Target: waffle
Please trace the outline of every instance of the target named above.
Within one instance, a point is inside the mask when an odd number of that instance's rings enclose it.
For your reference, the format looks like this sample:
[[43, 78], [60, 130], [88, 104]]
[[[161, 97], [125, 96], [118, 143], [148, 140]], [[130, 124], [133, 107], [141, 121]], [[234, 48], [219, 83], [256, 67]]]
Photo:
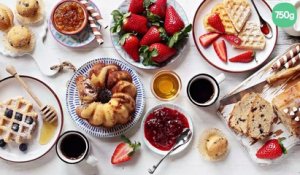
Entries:
[[5, 104], [0, 104], [0, 135], [4, 140], [4, 141], [8, 143], [11, 142], [15, 142], [19, 144], [24, 143], [24, 141], [32, 139], [32, 135], [34, 130], [35, 130], [37, 123], [37, 119], [38, 115], [37, 114], [33, 109], [32, 104], [21, 97], [17, 98], [8, 100]]
[[260, 30], [259, 26], [255, 23], [250, 21], [246, 23], [243, 29], [239, 34], [238, 36], [242, 41], [241, 45], [237, 46], [234, 46], [237, 48], [244, 49], [263, 50], [265, 47], [266, 43], [265, 38], [261, 31]]
[[204, 19], [204, 25], [205, 29], [211, 32], [216, 32], [216, 30], [208, 24], [208, 18], [211, 14], [216, 13], [218, 13], [222, 21], [223, 26], [224, 24], [225, 32], [228, 34], [236, 34], [236, 31], [226, 11], [225, 10], [224, 5], [222, 3], [218, 3], [212, 10], [210, 15], [209, 13]]
[[240, 32], [251, 14], [251, 8], [249, 3], [245, 0], [225, 0], [223, 1], [225, 9], [235, 28], [238, 32]]

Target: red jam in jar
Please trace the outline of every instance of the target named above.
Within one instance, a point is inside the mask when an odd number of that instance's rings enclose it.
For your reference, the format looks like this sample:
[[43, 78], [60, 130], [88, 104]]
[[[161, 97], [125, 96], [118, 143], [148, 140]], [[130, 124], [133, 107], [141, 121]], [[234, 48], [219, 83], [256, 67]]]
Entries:
[[189, 124], [187, 119], [183, 114], [176, 110], [165, 107], [156, 110], [149, 114], [146, 119], [144, 126], [144, 133], [146, 138], [150, 143], [152, 145], [158, 149], [163, 151], [167, 151], [169, 150], [175, 145], [177, 137], [181, 134], [184, 128], [189, 128]]
[[58, 30], [67, 32], [71, 32], [76, 31], [81, 28], [85, 19], [85, 14], [83, 9], [82, 6], [75, 2], [66, 2], [59, 5], [54, 12], [53, 21], [54, 19], [54, 24]]

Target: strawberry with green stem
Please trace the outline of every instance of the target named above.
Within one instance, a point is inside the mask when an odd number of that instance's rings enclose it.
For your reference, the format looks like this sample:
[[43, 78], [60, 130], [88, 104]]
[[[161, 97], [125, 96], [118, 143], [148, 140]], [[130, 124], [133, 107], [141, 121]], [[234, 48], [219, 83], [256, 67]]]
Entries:
[[148, 30], [148, 28], [147, 23], [148, 23], [147, 18], [146, 18], [143, 16], [134, 14], [129, 12], [124, 14], [118, 11], [119, 10], [114, 10], [111, 14], [113, 15], [113, 19], [115, 23], [114, 26], [111, 27], [111, 32], [114, 33], [118, 33], [122, 30], [126, 32], [135, 32], [139, 34], [144, 35]]
[[148, 46], [154, 43], [158, 43], [162, 41], [168, 41], [169, 39], [168, 35], [167, 35], [165, 30], [163, 29], [165, 28], [154, 26], [153, 25], [143, 37], [140, 42], [141, 45], [146, 45]]
[[139, 62], [140, 61], [139, 54], [140, 42], [138, 38], [134, 35], [130, 33], [125, 33], [121, 38], [119, 42], [120, 44], [127, 53], [135, 62]]
[[167, 0], [144, 0], [144, 5], [147, 10], [147, 18], [152, 22], [157, 22], [161, 21], [165, 18], [167, 5]]
[[185, 26], [185, 25], [181, 18], [174, 8], [174, 7], [170, 5], [170, 6], [167, 7], [166, 12], [164, 24], [164, 27], [169, 36], [172, 36], [177, 32], [181, 31]]
[[192, 30], [192, 26], [190, 23], [188, 26], [184, 28], [180, 31], [175, 33], [170, 39], [168, 42], [168, 46], [172, 48], [172, 47], [176, 46], [177, 42], [178, 43], [185, 38], [188, 37], [188, 33]]
[[282, 140], [284, 139], [272, 139], [270, 140], [269, 140], [258, 150], [256, 154], [257, 158], [264, 159], [275, 159], [287, 153], [287, 152], [285, 148], [282, 143]]
[[136, 142], [132, 143], [128, 138], [123, 135], [122, 134], [121, 139], [124, 141], [118, 145], [117, 146], [111, 158], [111, 163], [114, 164], [118, 164], [129, 161], [132, 157], [133, 155], [136, 151], [141, 145], [140, 142]]

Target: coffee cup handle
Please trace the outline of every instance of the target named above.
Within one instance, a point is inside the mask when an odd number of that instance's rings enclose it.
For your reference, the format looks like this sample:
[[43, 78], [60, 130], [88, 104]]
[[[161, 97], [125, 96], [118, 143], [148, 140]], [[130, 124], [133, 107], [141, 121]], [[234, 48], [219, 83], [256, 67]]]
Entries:
[[95, 156], [91, 155], [90, 154], [86, 160], [86, 163], [92, 166], [96, 166], [98, 162], [98, 160]]
[[219, 74], [216, 78], [215, 76], [215, 80], [216, 80], [218, 84], [222, 83], [225, 79], [226, 78], [224, 74], [223, 73]]

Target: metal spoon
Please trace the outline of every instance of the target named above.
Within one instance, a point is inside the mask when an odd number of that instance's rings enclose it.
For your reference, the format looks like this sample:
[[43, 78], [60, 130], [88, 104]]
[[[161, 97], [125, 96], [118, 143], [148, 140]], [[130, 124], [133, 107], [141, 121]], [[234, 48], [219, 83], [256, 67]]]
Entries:
[[189, 128], [185, 128], [182, 132], [178, 137], [176, 140], [176, 143], [168, 153], [155, 165], [153, 165], [153, 167], [148, 169], [148, 172], [151, 174], [153, 174], [157, 168], [162, 162], [166, 157], [167, 157], [173, 152], [177, 149], [185, 144], [191, 139], [192, 135], [192, 133], [190, 129]]
[[264, 20], [260, 14], [257, 8], [255, 2], [254, 4], [254, 0], [251, 0], [252, 3], [259, 17], [260, 23], [260, 29], [264, 35], [265, 37], [269, 39], [273, 37], [273, 31], [269, 23]]

